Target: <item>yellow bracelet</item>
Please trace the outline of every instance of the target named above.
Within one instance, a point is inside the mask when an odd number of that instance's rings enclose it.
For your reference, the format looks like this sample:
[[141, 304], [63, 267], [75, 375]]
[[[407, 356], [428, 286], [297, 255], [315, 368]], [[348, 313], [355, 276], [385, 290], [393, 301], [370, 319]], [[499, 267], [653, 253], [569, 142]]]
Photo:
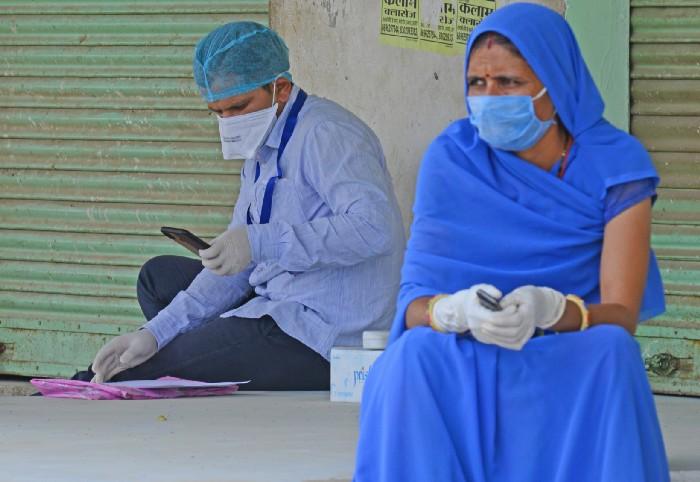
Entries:
[[579, 297], [572, 294], [566, 295], [566, 299], [572, 302], [579, 308], [581, 315], [581, 320], [580, 331], [586, 330], [589, 326], [589, 313], [585, 305], [585, 302]]
[[439, 294], [441, 295], [436, 295], [431, 298], [428, 303], [427, 308], [427, 314], [429, 325], [433, 330], [443, 333], [446, 331], [440, 329], [434, 324], [432, 315], [435, 303], [441, 299], [449, 295], [443, 294]]

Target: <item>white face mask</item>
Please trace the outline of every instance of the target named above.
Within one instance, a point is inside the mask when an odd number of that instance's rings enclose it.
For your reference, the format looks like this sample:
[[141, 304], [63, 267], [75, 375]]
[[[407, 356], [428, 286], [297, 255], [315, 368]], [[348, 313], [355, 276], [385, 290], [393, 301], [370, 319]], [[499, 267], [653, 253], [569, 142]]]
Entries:
[[219, 128], [223, 158], [227, 160], [236, 159], [252, 159], [259, 148], [267, 138], [275, 123], [278, 106], [275, 102], [276, 86], [273, 83], [273, 105], [268, 108], [246, 114], [224, 118], [218, 117]]

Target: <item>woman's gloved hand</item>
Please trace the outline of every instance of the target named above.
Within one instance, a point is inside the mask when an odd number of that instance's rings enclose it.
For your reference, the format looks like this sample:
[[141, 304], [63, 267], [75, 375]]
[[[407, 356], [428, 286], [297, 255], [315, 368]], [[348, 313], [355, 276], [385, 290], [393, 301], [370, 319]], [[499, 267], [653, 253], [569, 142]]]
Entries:
[[562, 293], [547, 287], [538, 287], [530, 285], [525, 285], [514, 290], [503, 298], [501, 305], [505, 308], [509, 306], [515, 306], [518, 312], [527, 318], [532, 318], [534, 326], [544, 329], [549, 328], [558, 322], [565, 310], [566, 306], [566, 298]]
[[251, 261], [251, 252], [246, 227], [245, 226], [228, 230], [216, 237], [212, 242], [210, 248], [199, 251], [202, 261], [203, 266], [218, 275], [229, 275], [239, 273], [248, 266]]
[[532, 336], [536, 327], [543, 328], [548, 328], [555, 324], [561, 317], [566, 305], [566, 300], [563, 294], [547, 287], [523, 286], [506, 295], [501, 301], [502, 311], [486, 313], [474, 313], [474, 321], [480, 328], [472, 333], [480, 341], [519, 351]]
[[156, 338], [146, 329], [119, 336], [113, 339], [103, 346], [98, 352], [92, 364], [92, 369], [95, 374], [92, 381], [96, 383], [102, 383], [109, 380], [115, 375], [127, 369], [137, 366], [146, 361], [156, 354], [158, 350]]
[[471, 330], [476, 338], [475, 332], [479, 327], [479, 321], [474, 315], [480, 311], [489, 311], [482, 307], [476, 294], [477, 290], [482, 289], [497, 299], [502, 296], [501, 292], [494, 286], [486, 284], [477, 284], [467, 289], [459, 291], [451, 295], [444, 296], [432, 303], [429, 315], [431, 322], [431, 326], [437, 330], [443, 332], [463, 333]]
[[492, 311], [484, 308], [479, 312], [472, 313], [472, 321], [476, 328], [472, 332], [473, 336], [479, 341], [486, 344], [492, 344], [514, 350], [520, 350], [532, 336], [535, 329], [534, 318], [527, 316], [522, 312], [519, 312], [517, 306], [513, 305], [503, 306], [502, 311]]

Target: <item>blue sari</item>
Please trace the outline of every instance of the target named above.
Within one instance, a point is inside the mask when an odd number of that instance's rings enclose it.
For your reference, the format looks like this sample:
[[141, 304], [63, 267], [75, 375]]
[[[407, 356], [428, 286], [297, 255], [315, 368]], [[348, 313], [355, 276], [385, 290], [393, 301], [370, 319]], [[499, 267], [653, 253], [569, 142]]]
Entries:
[[[489, 148], [465, 118], [450, 125], [429, 147], [420, 168], [411, 234], [402, 271], [402, 282], [389, 347], [373, 366], [363, 394], [355, 481], [666, 481], [669, 476], [663, 441], [637, 341], [618, 325], [599, 325], [586, 331], [534, 338], [520, 352], [480, 343], [470, 337], [437, 333], [428, 328], [405, 329], [405, 310], [416, 298], [457, 291], [485, 281], [506, 293], [521, 285], [540, 285], [581, 296], [588, 303], [600, 302], [600, 264], [605, 223], [604, 209], [607, 190], [622, 184], [649, 178], [658, 184], [658, 176], [646, 151], [637, 140], [612, 126], [602, 117], [603, 104], [568, 25], [561, 16], [546, 8], [530, 4], [515, 4], [496, 10], [474, 30], [467, 48], [467, 62], [473, 41], [483, 32], [495, 31], [511, 39], [548, 91], [563, 123], [574, 139], [569, 166], [562, 180], [508, 152]], [[646, 319], [664, 312], [663, 288], [655, 257], [652, 251], [640, 318]]]

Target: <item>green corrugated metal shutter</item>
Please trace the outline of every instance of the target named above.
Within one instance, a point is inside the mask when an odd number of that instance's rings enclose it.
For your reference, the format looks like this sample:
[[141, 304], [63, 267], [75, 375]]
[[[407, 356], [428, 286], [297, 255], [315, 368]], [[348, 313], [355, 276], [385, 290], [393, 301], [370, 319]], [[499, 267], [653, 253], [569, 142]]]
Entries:
[[659, 256], [666, 287], [668, 312], [639, 329], [639, 337], [652, 384], [657, 392], [700, 395], [700, 0], [631, 0], [631, 132], [640, 138], [651, 153], [663, 178], [655, 210], [653, 244]]
[[135, 281], [141, 263], [157, 254], [188, 254], [158, 233], [160, 225], [184, 226], [207, 238], [225, 229], [237, 194], [240, 163], [221, 160], [217, 126], [194, 89], [191, 74], [192, 49], [198, 38], [214, 27], [240, 18], [268, 23], [268, 1], [103, 0], [41, 1], [0, 0], [0, 373], [51, 376], [69, 376], [90, 362], [97, 349], [112, 335], [131, 330], [143, 322], [135, 296]]

